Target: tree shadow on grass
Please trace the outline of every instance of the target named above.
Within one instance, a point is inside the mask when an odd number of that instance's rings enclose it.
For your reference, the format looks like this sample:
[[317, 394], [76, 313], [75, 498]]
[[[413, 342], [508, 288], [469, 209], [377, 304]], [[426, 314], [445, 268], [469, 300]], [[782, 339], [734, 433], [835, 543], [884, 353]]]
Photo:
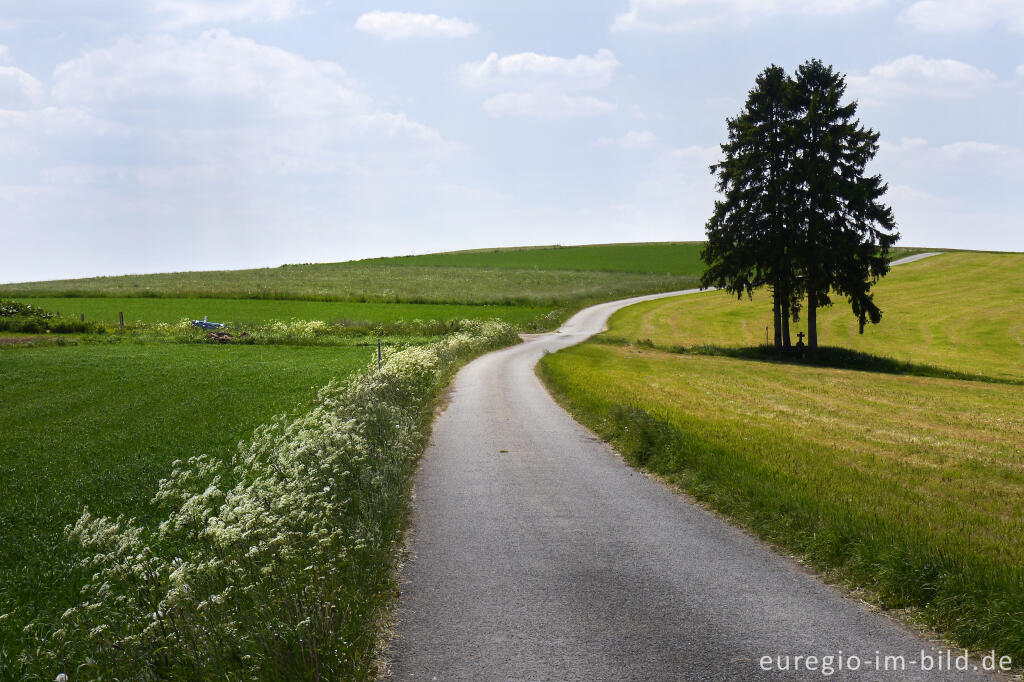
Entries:
[[[757, 346], [735, 347], [711, 345], [677, 346], [664, 346], [656, 344], [648, 339], [639, 339], [630, 345], [677, 354], [725, 357], [764, 362], [836, 369], [959, 380], [1011, 385], [1024, 385], [1024, 379], [1011, 379], [959, 371], [932, 365], [904, 361], [889, 357], [839, 347], [823, 346], [819, 347], [814, 357], [801, 357], [795, 348], [782, 355], [772, 346]], [[623, 340], [596, 337], [594, 341], [611, 345], [626, 345]]]

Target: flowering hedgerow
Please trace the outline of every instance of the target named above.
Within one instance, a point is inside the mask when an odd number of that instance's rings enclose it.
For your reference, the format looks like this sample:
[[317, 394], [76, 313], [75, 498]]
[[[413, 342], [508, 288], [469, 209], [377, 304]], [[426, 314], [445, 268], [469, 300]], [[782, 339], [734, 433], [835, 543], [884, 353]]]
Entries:
[[316, 406], [304, 415], [263, 426], [229, 458], [200, 455], [175, 462], [170, 478], [161, 481], [153, 502], [167, 513], [156, 528], [144, 528], [131, 519], [95, 518], [86, 510], [67, 535], [80, 550], [80, 568], [91, 577], [83, 589], [81, 603], [65, 612], [58, 623], [38, 622], [29, 625], [40, 645], [22, 661], [43, 680], [65, 673], [69, 679], [349, 679], [370, 677], [382, 611], [394, 595], [392, 573], [408, 511], [410, 479], [428, 432], [436, 397], [462, 359], [517, 340], [513, 327], [501, 322], [462, 322], [462, 329], [435, 344], [388, 352], [382, 365], [321, 389]]

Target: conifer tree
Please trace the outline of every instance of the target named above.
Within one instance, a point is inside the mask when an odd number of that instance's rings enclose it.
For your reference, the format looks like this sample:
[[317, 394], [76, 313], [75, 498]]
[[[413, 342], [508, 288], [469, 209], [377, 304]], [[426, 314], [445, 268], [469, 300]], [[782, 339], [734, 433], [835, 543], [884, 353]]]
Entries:
[[899, 238], [891, 209], [881, 202], [888, 187], [879, 175], [866, 175], [866, 167], [877, 152], [879, 133], [863, 127], [856, 118], [857, 103], [842, 103], [846, 87], [844, 77], [816, 59], [799, 66], [794, 79], [774, 64], [758, 75], [739, 116], [727, 120], [728, 139], [721, 147], [724, 159], [710, 167], [722, 196], [707, 224], [708, 243], [701, 255], [708, 267], [702, 278], [702, 287], [717, 286], [741, 297], [766, 284], [772, 289], [776, 348], [789, 348], [789, 319], [797, 319], [802, 299], [806, 295], [809, 353], [817, 349], [817, 309], [832, 304], [831, 294], [846, 296], [863, 332], [866, 322], [878, 323], [882, 317], [870, 287], [889, 270], [888, 251]]
[[718, 286], [740, 297], [763, 285], [770, 285], [773, 295], [773, 315], [776, 347], [789, 346], [788, 321], [797, 291], [788, 262], [791, 240], [789, 235], [792, 191], [790, 187], [791, 146], [788, 141], [792, 125], [791, 116], [792, 82], [781, 67], [772, 65], [759, 74], [747, 97], [743, 111], [736, 117], [727, 120], [728, 139], [721, 147], [724, 159], [710, 168], [717, 179], [717, 189], [725, 197], [716, 203], [714, 213], [707, 225], [708, 242], [701, 256], [709, 266], [702, 278], [702, 286]]
[[888, 251], [899, 238], [891, 209], [880, 201], [888, 188], [879, 175], [866, 175], [866, 166], [877, 153], [879, 133], [863, 127], [856, 118], [857, 102], [842, 103], [846, 88], [844, 77], [816, 58], [804, 63], [797, 70], [792, 89], [792, 122], [794, 210], [791, 219], [797, 229], [792, 266], [807, 297], [808, 350], [812, 353], [817, 349], [817, 308], [832, 304], [830, 294], [834, 292], [847, 297], [863, 331], [866, 322], [878, 323], [882, 315], [870, 292], [871, 285], [888, 271]]

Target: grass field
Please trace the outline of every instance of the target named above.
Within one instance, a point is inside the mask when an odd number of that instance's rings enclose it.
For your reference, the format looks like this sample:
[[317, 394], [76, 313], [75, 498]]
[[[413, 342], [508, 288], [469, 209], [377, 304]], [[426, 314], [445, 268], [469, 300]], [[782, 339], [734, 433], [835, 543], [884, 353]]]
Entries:
[[[490, 253], [439, 254], [428, 258], [424, 264], [399, 258], [328, 264], [289, 265], [262, 269], [133, 275], [0, 285], [0, 296], [20, 299], [112, 296], [131, 297], [282, 299], [331, 301], [523, 305], [537, 307], [578, 307], [584, 303], [694, 286], [702, 270], [698, 260], [700, 244], [669, 245], [671, 257], [654, 257], [660, 248], [656, 245], [621, 245], [518, 250]], [[608, 269], [620, 262], [621, 271]], [[445, 262], [429, 265], [431, 258]], [[648, 268], [668, 269], [669, 274]]]
[[174, 460], [203, 452], [222, 457], [275, 414], [295, 411], [312, 400], [318, 388], [369, 363], [370, 350], [251, 346], [161, 345], [102, 346], [7, 349], [0, 351], [0, 452], [0, 547], [0, 614], [14, 613], [0, 623], [0, 650], [20, 651], [21, 626], [43, 612], [59, 614], [77, 601], [82, 576], [69, 570], [63, 526], [76, 521], [84, 506], [98, 514], [138, 516], [143, 522], [153, 521], [150, 499]]
[[100, 321], [115, 325], [118, 321], [118, 313], [123, 312], [127, 324], [138, 320], [147, 323], [166, 322], [173, 323], [185, 318], [198, 319], [208, 316], [210, 320], [228, 323], [254, 324], [274, 320], [319, 320], [329, 323], [340, 322], [363, 323], [390, 323], [409, 320], [439, 320], [444, 321], [500, 319], [516, 325], [528, 325], [551, 312], [552, 308], [521, 306], [429, 304], [394, 304], [214, 298], [193, 299], [163, 298], [72, 297], [68, 298], [29, 298], [20, 300], [66, 316], [76, 317], [84, 313], [87, 321]]
[[703, 247], [703, 242], [612, 244], [564, 247], [560, 246], [479, 250], [409, 256], [362, 261], [368, 263], [403, 265], [486, 268], [619, 272], [689, 275], [700, 274], [704, 267], [700, 260], [700, 251]]
[[[1024, 254], [1001, 254], [949, 252], [894, 269], [875, 286], [875, 298], [885, 315], [880, 325], [868, 325], [862, 336], [846, 302], [840, 300], [832, 308], [819, 310], [819, 342], [906, 361], [1012, 379], [1024, 379]], [[768, 294], [761, 290], [752, 301], [717, 292], [655, 301], [625, 308], [612, 317], [605, 339], [627, 341], [649, 340], [659, 347], [712, 345], [731, 347], [764, 345], [771, 312]], [[803, 322], [794, 324], [793, 335], [806, 330]]]
[[[225, 459], [274, 414], [307, 406], [317, 388], [366, 364], [373, 353], [361, 347], [304, 348], [331, 340], [293, 330], [277, 331], [277, 321], [300, 320], [343, 323], [347, 330], [394, 324], [399, 346], [453, 338], [450, 325], [415, 325], [412, 321], [503, 320], [522, 329], [547, 326], [588, 301], [693, 285], [697, 271], [694, 245], [684, 245], [646, 266], [656, 248], [624, 246], [509, 252], [506, 258], [414, 264], [396, 261], [294, 266], [251, 271], [150, 275], [5, 286], [2, 291], [65, 317], [107, 324], [106, 334], [79, 334], [76, 346], [41, 342], [63, 335], [38, 333], [37, 348], [5, 343], [32, 334], [3, 333], [0, 444], [6, 456], [0, 464], [0, 544], [11, 549], [0, 558], [0, 678], [31, 676], [49, 680], [64, 664], [62, 650], [77, 651], [68, 662], [96, 656], [133, 676], [137, 665], [106, 646], [98, 623], [127, 646], [136, 595], [144, 595], [111, 564], [109, 589], [92, 577], [100, 557], [133, 536], [118, 530], [93, 564], [83, 563], [83, 547], [69, 542], [65, 530], [87, 507], [94, 517], [136, 517], [144, 533], [158, 537], [167, 511], [152, 502], [160, 480], [171, 474], [172, 462], [205, 453]], [[219, 621], [234, 644], [213, 649], [210, 658], [188, 656], [172, 663], [175, 669], [230, 674], [239, 649], [288, 667], [295, 650], [351, 677], [369, 675], [380, 608], [388, 602], [390, 571], [407, 503], [409, 464], [425, 431], [437, 384], [416, 369], [397, 404], [384, 386], [379, 397], [344, 408], [350, 416], [367, 409], [363, 433], [380, 435], [388, 456], [367, 459], [363, 451], [377, 436], [350, 452], [330, 448], [318, 461], [353, 456], [344, 469], [323, 475], [354, 474], [350, 494], [367, 501], [337, 509], [320, 507], [318, 487], [285, 524], [332, 513], [342, 575], [322, 560], [328, 583], [304, 585], [294, 558], [277, 567], [273, 582], [256, 587], [261, 602], [240, 609], [244, 629], [235, 630], [238, 618]], [[345, 619], [320, 623], [338, 639], [313, 652], [291, 635], [268, 648], [246, 637], [263, 637], [263, 622], [278, 628], [279, 616], [299, 627], [305, 616], [287, 606], [297, 595], [334, 584], [328, 599], [339, 601]], [[163, 340], [154, 324], [204, 316], [252, 331], [247, 341], [294, 344], [286, 347], [152, 342], [201, 340], [202, 335], [173, 332]], [[307, 442], [324, 425], [314, 421], [266, 448], [271, 457], [293, 457], [351, 427], [344, 420]], [[197, 567], [194, 589], [220, 589], [204, 579], [206, 542], [171, 544]], [[87, 637], [81, 632], [59, 647], [44, 634], [70, 618], [90, 622]], [[95, 618], [85, 609], [68, 616], [92, 589], [105, 594]], [[515, 338], [508, 329], [494, 338], [460, 342], [463, 355], [481, 343], [505, 345]], [[383, 431], [373, 424], [375, 410], [387, 415], [398, 409], [410, 412]], [[182, 633], [202, 631], [206, 617], [194, 614], [181, 620]], [[113, 326], [122, 311], [129, 326], [139, 320], [149, 326], [123, 334]], [[302, 532], [291, 550], [302, 557], [316, 548]], [[460, 361], [447, 353], [434, 371], [446, 376]], [[164, 649], [145, 646], [132, 655], [151, 662]], [[266, 467], [254, 463], [244, 476], [262, 477]], [[151, 550], [139, 546], [129, 552], [135, 558]], [[251, 619], [262, 608], [273, 610], [256, 622]], [[401, 365], [399, 384], [414, 365]], [[237, 500], [258, 501], [243, 489]], [[418, 363], [420, 349], [412, 349], [409, 362]], [[116, 593], [127, 610], [110, 601]]]
[[[629, 344], [640, 337], [667, 348], [763, 343], [763, 322], [754, 304], [735, 302], [716, 293], [635, 305], [617, 314], [603, 339], [545, 357], [539, 371], [565, 406], [637, 464], [658, 473], [766, 539], [804, 558], [831, 578], [860, 589], [887, 608], [914, 607], [915, 615], [965, 646], [998, 650], [1024, 661], [1024, 386], [1001, 383], [931, 378], [666, 351]], [[861, 349], [949, 367], [985, 378], [1020, 378], [1022, 299], [1017, 296], [1024, 256], [951, 253], [895, 269], [877, 290], [880, 306], [890, 314], [879, 327], [868, 329]], [[826, 342], [860, 337], [839, 335], [849, 328], [845, 311], [836, 309], [825, 318]]]

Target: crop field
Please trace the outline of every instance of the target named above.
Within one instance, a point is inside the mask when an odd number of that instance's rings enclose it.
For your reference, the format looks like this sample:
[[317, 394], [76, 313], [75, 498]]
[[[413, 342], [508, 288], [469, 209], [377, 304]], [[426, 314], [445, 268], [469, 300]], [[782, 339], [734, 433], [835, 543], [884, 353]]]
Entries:
[[0, 286], [0, 296], [19, 298], [85, 296], [133, 296], [185, 298], [242, 298], [372, 302], [377, 303], [438, 303], [548, 306], [605, 299], [693, 286], [697, 276], [657, 275], [637, 273], [573, 272], [554, 270], [521, 270], [418, 266], [352, 264], [289, 266], [274, 269], [146, 275], [87, 279]]
[[521, 306], [431, 304], [398, 304], [214, 298], [193, 299], [120, 297], [24, 298], [20, 300], [66, 316], [77, 317], [83, 313], [88, 321], [101, 321], [111, 324], [118, 323], [118, 313], [124, 313], [126, 323], [140, 321], [149, 324], [160, 322], [176, 322], [183, 319], [201, 319], [206, 315], [211, 320], [225, 323], [256, 324], [268, 321], [298, 319], [358, 325], [418, 320], [450, 321], [500, 319], [516, 325], [529, 325], [551, 312], [552, 308]]
[[116, 345], [75, 347], [7, 349], [0, 351], [0, 405], [0, 449], [4, 454], [0, 466], [0, 547], [0, 612], [13, 614], [0, 624], [0, 649], [19, 651], [20, 625], [44, 612], [59, 614], [76, 602], [83, 577], [70, 569], [63, 529], [87, 507], [99, 515], [126, 515], [152, 522], [151, 500], [159, 480], [169, 474], [172, 460], [202, 453], [223, 457], [277, 413], [293, 412], [310, 403], [320, 387], [365, 366], [371, 359], [370, 349], [333, 349], [254, 346], [171, 345]]
[[650, 273], [659, 274], [692, 275], [702, 273], [704, 265], [699, 261], [703, 242], [668, 243], [609, 244], [568, 247], [560, 246], [479, 250], [443, 253], [370, 260], [363, 262], [396, 265], [523, 269]]
[[[695, 286], [703, 267], [698, 262], [699, 244], [669, 246], [680, 250], [678, 263], [670, 267], [668, 258], [654, 258], [649, 266], [645, 264], [658, 245], [624, 245], [518, 250], [489, 254], [468, 253], [425, 257], [447, 261], [444, 265], [416, 264], [399, 258], [327, 264], [288, 265], [262, 269], [133, 275], [0, 285], [0, 297], [23, 299], [109, 296], [130, 297], [276, 299], [386, 303], [431, 303], [509, 305], [579, 308], [584, 303]], [[622, 270], [610, 271], [605, 268], [620, 262]], [[670, 268], [667, 273], [642, 268]]]
[[[1024, 387], [1012, 382], [1020, 377], [1022, 300], [1007, 295], [1019, 286], [1024, 256], [950, 253], [894, 269], [877, 290], [877, 300], [888, 315], [880, 326], [867, 329], [863, 348], [954, 368], [974, 376], [976, 380], [958, 380], [751, 360], [666, 349], [763, 343], [763, 321], [754, 307], [713, 293], [642, 304], [619, 311], [606, 334], [592, 342], [545, 357], [539, 371], [565, 406], [638, 465], [654, 471], [773, 543], [804, 557], [811, 565], [889, 608], [914, 607], [914, 615], [964, 645], [1024, 657], [1024, 544]], [[861, 338], [841, 335], [850, 327], [839, 306], [825, 317], [826, 340]], [[648, 339], [664, 349], [632, 344], [637, 339]]]

